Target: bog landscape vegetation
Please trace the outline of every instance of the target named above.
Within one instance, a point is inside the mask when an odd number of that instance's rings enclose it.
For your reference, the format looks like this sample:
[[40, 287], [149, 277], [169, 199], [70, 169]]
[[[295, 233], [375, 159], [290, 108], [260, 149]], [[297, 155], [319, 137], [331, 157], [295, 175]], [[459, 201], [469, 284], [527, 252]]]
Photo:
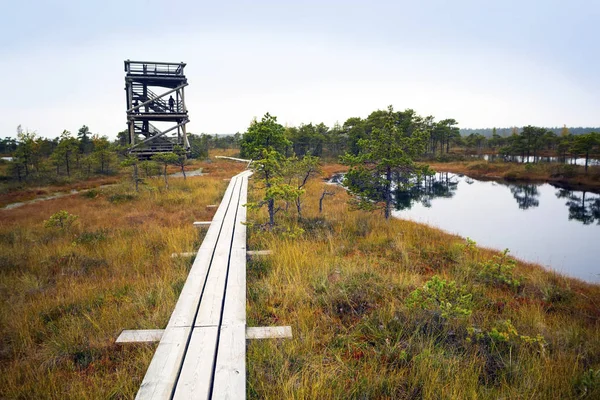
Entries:
[[[269, 113], [253, 121], [242, 135], [190, 135], [191, 154], [180, 148], [145, 161], [126, 156], [126, 131], [113, 142], [84, 126], [74, 135], [67, 131], [50, 140], [18, 127], [16, 138], [1, 139], [0, 244], [0, 398], [134, 398], [152, 357], [156, 344], [114, 344], [122, 329], [164, 329], [186, 278], [193, 259], [170, 255], [198, 250], [204, 233], [193, 226], [193, 221], [210, 220], [227, 186], [226, 179], [245, 169], [246, 164], [213, 157], [223, 155], [252, 159], [248, 214], [248, 250], [271, 249], [273, 255], [248, 260], [247, 306], [248, 326], [291, 325], [294, 338], [247, 342], [247, 398], [391, 399], [484, 398], [600, 398], [600, 287], [512, 257], [509, 250], [480, 248], [475, 241], [393, 216], [401, 195], [440, 170], [501, 182], [549, 182], [565, 190], [600, 191], [600, 129], [550, 129], [532, 126], [502, 130], [461, 131], [456, 120], [424, 117], [409, 109], [397, 112], [391, 106], [362, 118], [349, 118], [341, 125], [308, 124], [284, 127]], [[600, 222], [600, 204], [583, 201], [594, 221]], [[329, 183], [330, 177], [342, 173], [342, 186]]]

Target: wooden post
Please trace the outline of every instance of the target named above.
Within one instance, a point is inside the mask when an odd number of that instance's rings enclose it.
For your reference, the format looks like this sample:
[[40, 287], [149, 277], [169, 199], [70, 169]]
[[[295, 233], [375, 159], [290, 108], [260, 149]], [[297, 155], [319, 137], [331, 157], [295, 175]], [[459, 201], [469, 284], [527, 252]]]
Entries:
[[[189, 141], [187, 134], [187, 129], [185, 123], [182, 128], [184, 145], [187, 151], [191, 147]], [[187, 110], [185, 102], [184, 87], [182, 87], [181, 90], [181, 94], [182, 112], [186, 114], [187, 114]]]
[[[145, 82], [143, 85], [143, 97], [146, 98], [148, 97], [147, 92], [147, 85]], [[145, 113], [148, 113], [149, 111], [149, 105], [150, 101], [146, 101], [144, 102], [145, 108]]]
[[[129, 138], [129, 144], [134, 146], [135, 142], [135, 136], [134, 119], [130, 116], [128, 120]], [[133, 99], [132, 82], [127, 82], [127, 98], [128, 104], [127, 103], [128, 110], [132, 108]]]

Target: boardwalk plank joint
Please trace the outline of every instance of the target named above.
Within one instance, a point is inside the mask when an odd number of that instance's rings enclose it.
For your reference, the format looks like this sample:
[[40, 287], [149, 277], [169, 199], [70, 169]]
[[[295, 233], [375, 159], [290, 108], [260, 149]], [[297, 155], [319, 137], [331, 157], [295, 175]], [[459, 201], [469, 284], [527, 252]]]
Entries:
[[[128, 343], [140, 343], [159, 342], [164, 334], [164, 329], [153, 329], [149, 330], [123, 330], [115, 342], [121, 344]], [[261, 339], [288, 338], [293, 338], [292, 331], [290, 326], [271, 326], [267, 327], [246, 327], [246, 340]]]

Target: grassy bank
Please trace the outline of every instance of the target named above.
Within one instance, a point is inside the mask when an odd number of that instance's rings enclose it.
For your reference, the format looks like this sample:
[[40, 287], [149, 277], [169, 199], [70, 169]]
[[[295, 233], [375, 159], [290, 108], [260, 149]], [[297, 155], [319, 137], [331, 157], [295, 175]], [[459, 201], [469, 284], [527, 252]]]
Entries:
[[[166, 324], [185, 280], [191, 259], [170, 258], [171, 253], [192, 251], [200, 246], [202, 233], [191, 225], [193, 221], [211, 219], [215, 209], [206, 209], [207, 204], [218, 204], [227, 184], [224, 180], [243, 169], [243, 165], [222, 161], [201, 164], [208, 175], [186, 179], [170, 179], [170, 189], [166, 192], [162, 178], [146, 180], [139, 193], [135, 193], [130, 182], [125, 181], [115, 186], [94, 190], [86, 193], [24, 206], [13, 210], [1, 210], [0, 237], [0, 398], [133, 398], [154, 352], [154, 345], [116, 346], [114, 341], [122, 329], [163, 328]], [[44, 222], [62, 209], [79, 218], [69, 227], [46, 227]]]
[[531, 164], [496, 162], [490, 162], [483, 160], [475, 161], [451, 162], [437, 162], [429, 163], [432, 169], [439, 172], [450, 172], [464, 174], [476, 179], [487, 179], [512, 181], [545, 182], [553, 183], [566, 188], [585, 190], [600, 191], [600, 166], [589, 166], [587, 175], [583, 166], [554, 163], [541, 163]]
[[[294, 339], [248, 341], [248, 398], [275, 398], [562, 398], [597, 397], [600, 389], [600, 287], [551, 273], [535, 265], [513, 261], [458, 237], [418, 224], [402, 220], [384, 221], [380, 215], [348, 210], [346, 192], [335, 186], [325, 186], [336, 195], [325, 197], [323, 214], [318, 213], [318, 201], [325, 184], [319, 178], [310, 182], [304, 203], [305, 220], [297, 224], [294, 215], [285, 216], [277, 233], [259, 229], [266, 216], [261, 212], [249, 212], [249, 249], [274, 249], [274, 255], [248, 263], [247, 313], [249, 326], [292, 325]], [[187, 179], [170, 179], [170, 190], [164, 190], [162, 179], [150, 179], [137, 195], [128, 182], [86, 194], [1, 211], [0, 228], [0, 398], [133, 398], [155, 350], [155, 345], [115, 346], [114, 341], [121, 330], [161, 328], [167, 323], [190, 266], [190, 260], [169, 257], [171, 253], [197, 250], [203, 235], [190, 225], [191, 221], [210, 219], [214, 211], [204, 206], [218, 203], [230, 177], [246, 166], [239, 163], [216, 161], [200, 165], [208, 175]], [[61, 209], [79, 217], [71, 227], [45, 227], [44, 221]], [[328, 174], [343, 169], [338, 164], [324, 167]]]
[[[322, 190], [322, 182], [312, 182], [305, 203], [307, 219], [296, 225], [292, 217], [288, 223], [303, 229], [304, 233], [293, 238], [253, 228], [249, 248], [272, 249], [275, 253], [269, 260], [253, 260], [248, 269], [248, 324], [257, 326], [272, 325], [292, 325], [294, 339], [253, 341], [248, 344], [249, 398], [390, 398], [594, 398], [600, 394], [600, 287], [564, 277], [527, 263], [516, 261], [497, 252], [479, 248], [463, 239], [426, 226], [403, 220], [384, 221], [380, 215], [348, 211], [345, 191], [327, 186], [337, 194], [327, 198], [323, 215], [318, 214], [318, 197]], [[264, 215], [254, 215], [254, 219], [265, 219]]]

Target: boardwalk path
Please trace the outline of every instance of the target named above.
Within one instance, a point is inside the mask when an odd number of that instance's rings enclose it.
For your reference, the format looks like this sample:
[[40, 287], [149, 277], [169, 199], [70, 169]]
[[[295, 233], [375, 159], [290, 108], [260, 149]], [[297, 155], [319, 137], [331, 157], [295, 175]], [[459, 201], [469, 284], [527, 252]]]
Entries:
[[246, 229], [246, 210], [243, 206], [247, 201], [248, 178], [252, 172], [245, 171], [232, 178], [195, 259], [178, 301], [138, 392], [136, 399], [220, 399], [225, 398], [238, 399], [245, 398], [246, 388], [246, 368], [245, 364], [246, 346]]

